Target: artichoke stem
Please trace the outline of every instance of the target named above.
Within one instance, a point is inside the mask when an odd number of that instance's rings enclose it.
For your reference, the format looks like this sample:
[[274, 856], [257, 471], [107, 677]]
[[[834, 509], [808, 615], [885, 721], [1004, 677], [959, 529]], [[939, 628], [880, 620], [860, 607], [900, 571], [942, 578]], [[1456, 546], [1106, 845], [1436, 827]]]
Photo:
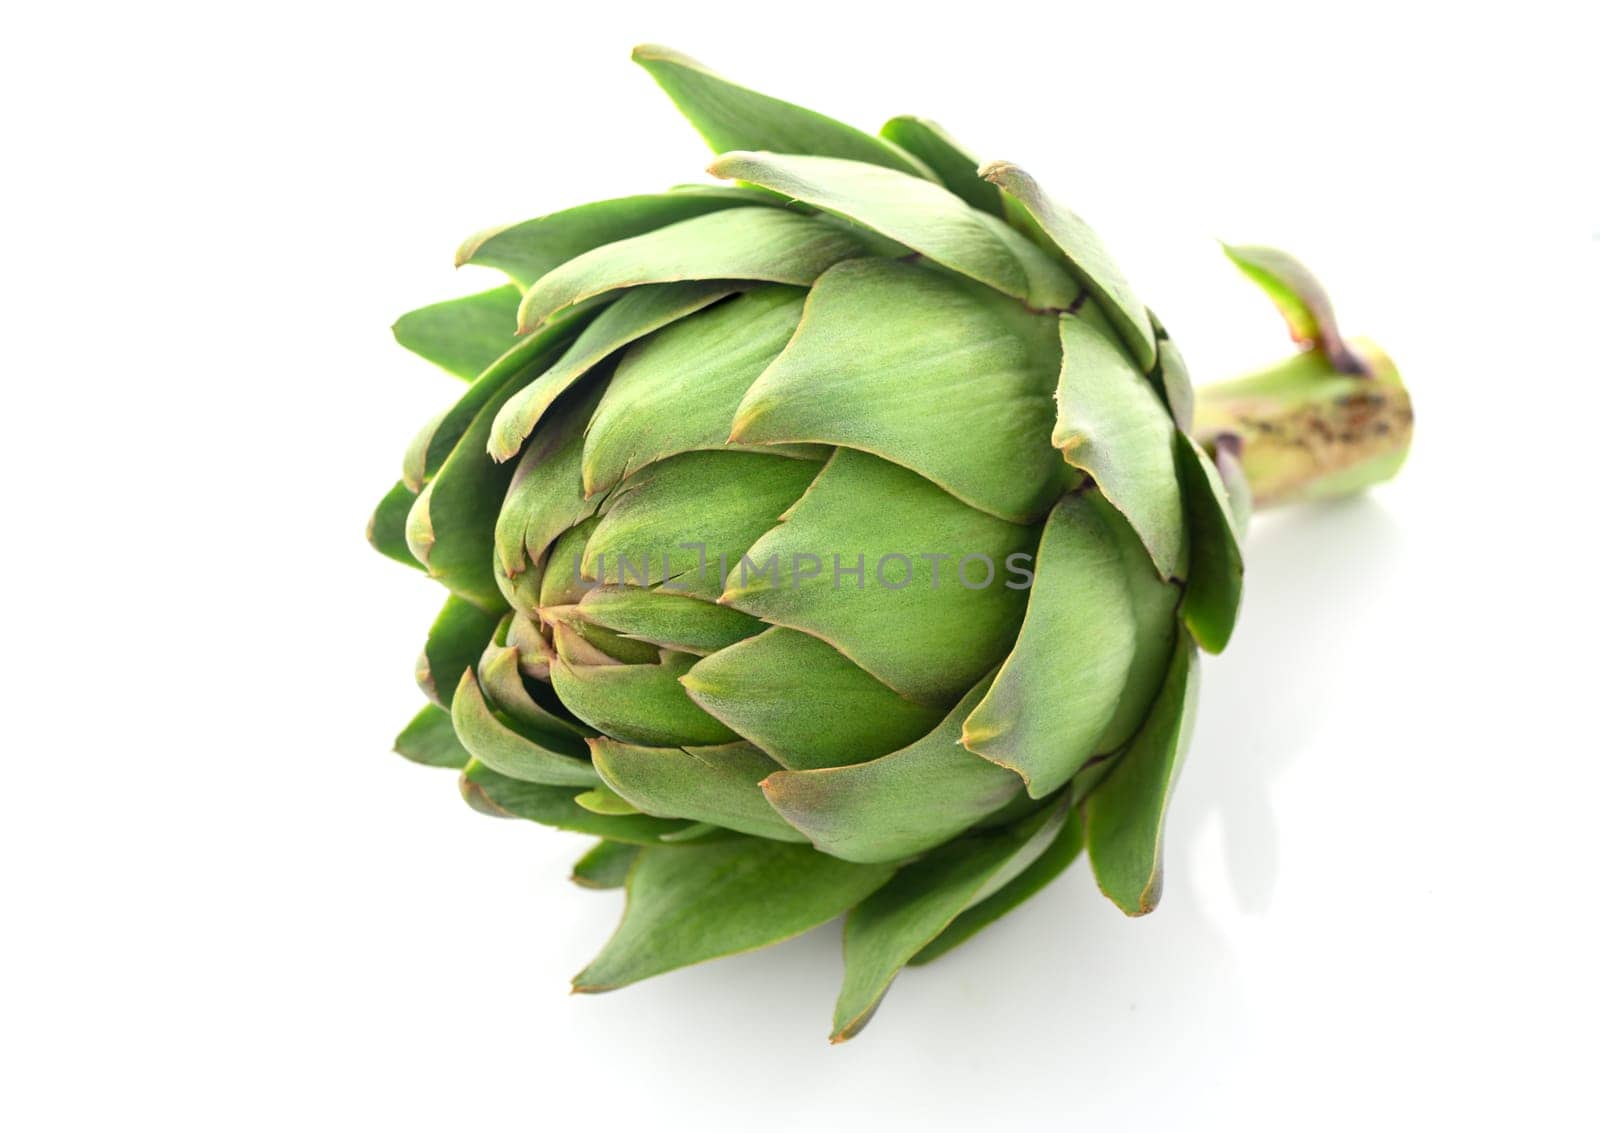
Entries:
[[1347, 344], [1365, 364], [1368, 373], [1342, 372], [1321, 350], [1311, 350], [1254, 373], [1197, 390], [1194, 436], [1214, 453], [1219, 446], [1233, 451], [1248, 482], [1256, 508], [1352, 494], [1393, 477], [1404, 463], [1412, 437], [1413, 415], [1410, 398], [1391, 359], [1369, 341], [1355, 339]]

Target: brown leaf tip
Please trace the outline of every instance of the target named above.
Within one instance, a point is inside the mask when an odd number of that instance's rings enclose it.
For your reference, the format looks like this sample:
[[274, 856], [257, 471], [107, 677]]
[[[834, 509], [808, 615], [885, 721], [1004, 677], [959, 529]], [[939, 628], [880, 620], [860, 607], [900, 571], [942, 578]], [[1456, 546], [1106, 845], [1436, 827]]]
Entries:
[[1033, 180], [1029, 174], [1014, 163], [1002, 159], [986, 163], [979, 170], [979, 176], [986, 180], [1009, 190], [1014, 185], [1024, 188], [1033, 184]]

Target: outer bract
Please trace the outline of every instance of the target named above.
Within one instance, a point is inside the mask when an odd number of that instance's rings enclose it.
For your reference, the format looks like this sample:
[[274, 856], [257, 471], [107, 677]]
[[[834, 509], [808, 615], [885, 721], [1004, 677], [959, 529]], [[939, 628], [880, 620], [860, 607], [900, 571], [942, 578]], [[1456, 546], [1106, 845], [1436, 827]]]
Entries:
[[508, 285], [408, 314], [395, 326], [400, 342], [469, 381], [460, 398], [419, 436], [373, 522], [372, 541], [387, 555], [425, 570], [452, 592], [428, 637], [418, 675], [431, 702], [399, 737], [402, 755], [461, 770], [462, 791], [476, 808], [597, 836], [574, 880], [629, 891], [621, 928], [574, 984], [591, 992], [787, 938], [844, 914], [846, 975], [833, 1026], [836, 1041], [857, 1032], [903, 966], [944, 952], [1043, 887], [1085, 846], [1102, 890], [1128, 914], [1147, 913], [1159, 896], [1162, 822], [1195, 701], [1195, 642], [1218, 651], [1230, 635], [1241, 584], [1235, 519], [1210, 456], [1183, 432], [1194, 401], [1177, 352], [1087, 226], [1014, 165], [978, 163], [930, 122], [896, 118], [877, 137], [731, 83], [671, 51], [647, 46], [634, 53], [718, 154], [709, 171], [726, 182], [588, 204], [473, 237], [458, 260], [504, 270]]

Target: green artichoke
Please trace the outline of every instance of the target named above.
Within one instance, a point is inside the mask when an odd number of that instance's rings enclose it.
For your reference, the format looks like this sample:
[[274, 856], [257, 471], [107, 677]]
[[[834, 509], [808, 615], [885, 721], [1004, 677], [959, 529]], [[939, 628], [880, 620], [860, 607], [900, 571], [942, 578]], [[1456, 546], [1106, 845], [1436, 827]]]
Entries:
[[[431, 701], [400, 735], [397, 750], [417, 762], [461, 768], [461, 791], [475, 807], [599, 837], [574, 870], [580, 885], [628, 888], [618, 932], [574, 982], [580, 992], [611, 989], [682, 966], [775, 943], [844, 914], [845, 977], [834, 1020], [835, 1041], [859, 1031], [899, 970], [939, 956], [1041, 889], [1085, 848], [1101, 888], [1127, 914], [1147, 913], [1160, 897], [1162, 822], [1194, 712], [1197, 646], [1220, 651], [1233, 628], [1241, 587], [1240, 527], [1248, 478], [1277, 498], [1355, 488], [1393, 473], [1409, 436], [1409, 404], [1386, 358], [1339, 338], [1319, 289], [1293, 261], [1264, 249], [1232, 250], [1288, 312], [1308, 352], [1201, 405], [1199, 416], [1180, 354], [1087, 227], [1013, 164], [978, 165], [932, 122], [897, 117], [876, 137], [729, 82], [676, 53], [649, 46], [634, 53], [718, 154], [709, 171], [729, 182], [591, 203], [470, 238], [457, 261], [502, 269], [508, 285], [408, 314], [394, 328], [401, 343], [471, 383], [414, 442], [370, 529], [376, 548], [439, 579], [451, 592], [428, 637], [417, 676]], [[1307, 465], [1303, 440], [1334, 412], [1366, 447], [1333, 439]]]

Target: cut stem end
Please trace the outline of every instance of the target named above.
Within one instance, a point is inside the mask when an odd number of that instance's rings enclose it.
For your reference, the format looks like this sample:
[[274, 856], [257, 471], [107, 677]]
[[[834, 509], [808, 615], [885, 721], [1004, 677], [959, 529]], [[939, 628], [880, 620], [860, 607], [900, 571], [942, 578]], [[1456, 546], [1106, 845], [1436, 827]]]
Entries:
[[1413, 418], [1411, 399], [1392, 361], [1374, 344], [1357, 338], [1346, 345], [1365, 364], [1368, 374], [1344, 373], [1322, 350], [1311, 350], [1250, 375], [1201, 388], [1197, 394], [1194, 436], [1213, 451], [1220, 444], [1233, 447], [1258, 508], [1352, 494], [1392, 478], [1403, 464], [1411, 442]]

